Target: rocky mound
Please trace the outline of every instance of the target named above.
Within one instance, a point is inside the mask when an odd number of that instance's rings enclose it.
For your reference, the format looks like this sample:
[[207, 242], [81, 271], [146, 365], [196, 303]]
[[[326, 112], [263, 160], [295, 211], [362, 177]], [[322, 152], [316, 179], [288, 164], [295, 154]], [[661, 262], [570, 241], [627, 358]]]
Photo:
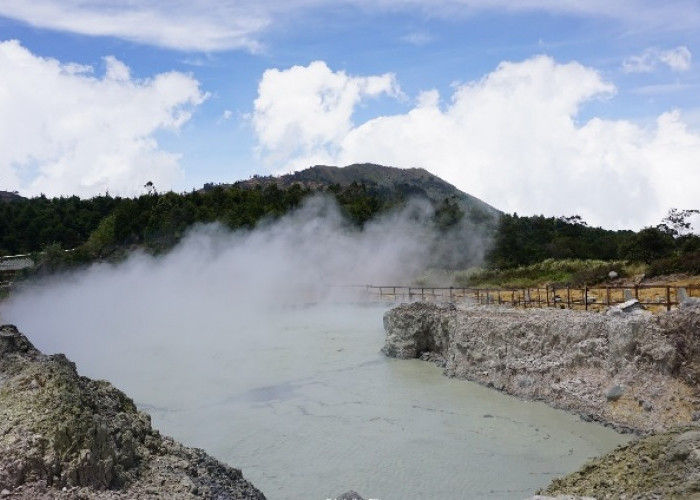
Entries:
[[95, 381], [78, 375], [74, 364], [61, 354], [48, 356], [41, 353], [13, 326], [0, 326], [0, 498], [84, 498], [133, 499], [163, 498], [264, 499], [264, 495], [242, 477], [241, 471], [221, 463], [198, 449], [187, 448], [153, 430], [148, 414], [138, 411], [131, 399], [106, 381]]
[[387, 336], [383, 350], [386, 355], [402, 358], [420, 357], [439, 362], [447, 375], [469, 379], [524, 398], [542, 400], [550, 404], [617, 427], [642, 432], [660, 431], [700, 417], [700, 394], [697, 387], [700, 376], [700, 309], [697, 305], [656, 316], [649, 316], [619, 313], [615, 315], [555, 309], [517, 309], [492, 306], [443, 306], [416, 303], [402, 305], [387, 312], [384, 319]]
[[578, 471], [564, 478], [554, 480], [551, 485], [538, 493], [546, 495], [586, 495], [600, 500], [625, 498], [636, 499], [661, 499], [672, 498], [695, 499], [700, 498], [700, 426], [695, 425], [678, 428], [666, 433], [650, 436], [617, 449], [601, 458], [590, 461]]

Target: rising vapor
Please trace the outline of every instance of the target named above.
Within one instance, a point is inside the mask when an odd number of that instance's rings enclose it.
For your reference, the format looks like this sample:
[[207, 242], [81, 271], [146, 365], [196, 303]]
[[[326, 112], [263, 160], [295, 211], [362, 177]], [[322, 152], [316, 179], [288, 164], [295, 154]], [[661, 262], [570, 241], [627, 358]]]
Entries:
[[[334, 200], [320, 195], [308, 199], [301, 208], [279, 219], [264, 221], [254, 230], [232, 232], [217, 224], [194, 227], [178, 246], [166, 255], [156, 257], [137, 252], [120, 264], [96, 264], [86, 270], [33, 283], [16, 291], [2, 306], [3, 320], [16, 324], [44, 352], [65, 352], [86, 375], [113, 380], [122, 373], [124, 360], [134, 360], [132, 370], [142, 370], [144, 378], [172, 372], [170, 364], [181, 354], [180, 367], [201, 375], [219, 369], [211, 365], [212, 344], [220, 354], [228, 350], [235, 359], [253, 344], [273, 342], [280, 311], [310, 304], [357, 300], [348, 293], [363, 289], [352, 285], [408, 284], [432, 261], [437, 247], [444, 254], [444, 238], [438, 237], [431, 224], [432, 208], [427, 201], [414, 200], [400, 210], [382, 216], [359, 229], [346, 222]], [[458, 250], [467, 253], [464, 234]]]

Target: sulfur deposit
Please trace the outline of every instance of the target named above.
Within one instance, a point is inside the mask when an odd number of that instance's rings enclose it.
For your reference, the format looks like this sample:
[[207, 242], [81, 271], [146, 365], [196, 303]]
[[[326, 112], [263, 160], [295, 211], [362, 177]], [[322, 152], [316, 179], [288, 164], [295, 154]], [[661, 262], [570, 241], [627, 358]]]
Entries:
[[198, 449], [187, 448], [152, 429], [149, 415], [137, 410], [132, 400], [108, 383], [79, 376], [73, 363], [61, 354], [48, 356], [41, 353], [13, 326], [0, 326], [0, 498], [68, 498], [145, 499], [168, 498], [265, 499], [264, 495], [242, 477], [241, 471], [221, 463]]

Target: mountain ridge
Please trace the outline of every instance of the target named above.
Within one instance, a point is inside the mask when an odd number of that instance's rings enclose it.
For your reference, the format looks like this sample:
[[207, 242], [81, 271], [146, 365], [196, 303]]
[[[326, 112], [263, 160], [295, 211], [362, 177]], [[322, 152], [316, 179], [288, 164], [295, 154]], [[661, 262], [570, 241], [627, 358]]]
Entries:
[[295, 184], [311, 189], [330, 188], [335, 185], [346, 188], [354, 183], [364, 184], [369, 193], [385, 198], [409, 198], [415, 196], [427, 198], [437, 205], [446, 200], [456, 203], [464, 213], [481, 218], [492, 219], [503, 215], [501, 211], [476, 197], [460, 190], [446, 181], [422, 168], [400, 168], [369, 163], [359, 163], [342, 167], [325, 165], [315, 165], [303, 170], [279, 176], [255, 176], [251, 179], [234, 183], [235, 186], [252, 188], [258, 186], [264, 187], [274, 184], [280, 187], [289, 187]]

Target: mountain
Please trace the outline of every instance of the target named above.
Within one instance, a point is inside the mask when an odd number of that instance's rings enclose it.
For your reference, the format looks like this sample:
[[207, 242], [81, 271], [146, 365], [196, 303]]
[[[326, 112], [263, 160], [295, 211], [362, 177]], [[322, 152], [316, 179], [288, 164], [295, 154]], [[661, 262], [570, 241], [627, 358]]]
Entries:
[[395, 200], [408, 198], [414, 196], [427, 198], [438, 206], [447, 200], [458, 205], [460, 209], [472, 219], [494, 219], [500, 216], [502, 212], [481, 200], [458, 189], [452, 185], [422, 168], [404, 169], [373, 164], [354, 164], [344, 167], [318, 165], [296, 172], [277, 177], [271, 176], [256, 176], [249, 180], [237, 182], [236, 186], [245, 187], [266, 186], [274, 184], [280, 187], [287, 187], [297, 184], [310, 189], [329, 188], [335, 186], [346, 187], [355, 183], [364, 185], [368, 193], [383, 199]]
[[11, 201], [15, 201], [27, 199], [20, 195], [16, 192], [2, 191], [0, 191], [0, 202]]

